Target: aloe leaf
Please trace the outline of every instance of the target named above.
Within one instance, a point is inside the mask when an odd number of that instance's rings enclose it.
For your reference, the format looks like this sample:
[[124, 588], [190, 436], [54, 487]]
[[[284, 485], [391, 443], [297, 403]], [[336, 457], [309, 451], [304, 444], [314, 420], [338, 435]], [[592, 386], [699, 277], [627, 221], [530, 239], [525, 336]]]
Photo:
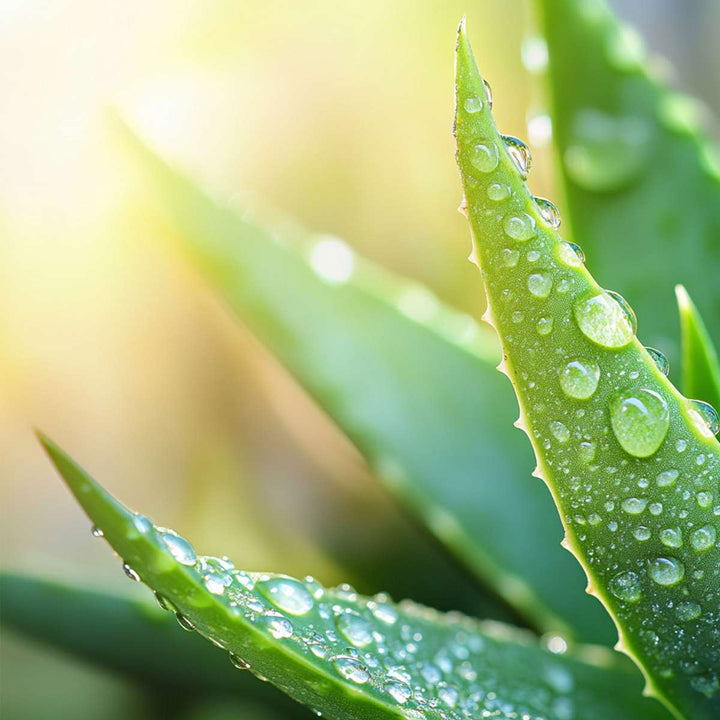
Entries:
[[666, 88], [657, 58], [648, 58], [639, 34], [616, 18], [603, 0], [537, 0], [549, 57], [548, 76], [554, 142], [558, 151], [571, 230], [581, 243], [599, 281], [609, 283], [630, 300], [643, 322], [641, 330], [644, 341], [676, 356], [677, 339], [669, 340], [668, 318], [674, 313], [672, 288], [679, 282], [693, 289], [697, 304], [706, 310], [711, 334], [720, 337], [720, 284], [716, 278], [720, 259], [720, 167], [715, 150], [703, 134], [703, 107], [697, 102]]
[[0, 575], [0, 621], [5, 629], [20, 633], [94, 664], [154, 688], [166, 688], [176, 694], [219, 696], [241, 696], [282, 712], [284, 717], [299, 715], [297, 706], [275, 690], [237, 673], [224, 656], [196, 634], [179, 632], [176, 620], [155, 602], [97, 591], [64, 582], [5, 572]]
[[709, 403], [716, 408], [720, 408], [720, 362], [717, 351], [696, 306], [683, 286], [678, 284], [676, 291], [680, 320], [682, 343], [682, 388], [686, 395]]
[[646, 675], [647, 692], [664, 700], [677, 714], [696, 719], [717, 717], [720, 710], [720, 500], [718, 493], [720, 446], [697, 408], [673, 387], [634, 335], [631, 312], [622, 299], [602, 290], [584, 267], [578, 250], [558, 237], [555, 210], [545, 201], [535, 201], [524, 181], [530, 163], [526, 148], [518, 139], [501, 137], [492, 119], [490, 99], [476, 67], [464, 26], [458, 37], [456, 119], [457, 154], [477, 258], [485, 281], [489, 309], [486, 318], [497, 330], [505, 352], [501, 369], [512, 381], [522, 410], [517, 424], [529, 435], [538, 461], [535, 473], [547, 483], [559, 508], [566, 532], [565, 545], [580, 561], [588, 577], [588, 590], [606, 606], [621, 636], [617, 647], [633, 657]]
[[[553, 503], [546, 490], [530, 479], [532, 456], [525, 444], [506, 429], [516, 410], [512, 392], [493, 369], [500, 358], [494, 336], [465, 315], [449, 310], [421, 286], [400, 280], [360, 259], [340, 239], [324, 236], [299, 239], [298, 243], [213, 199], [142, 145], [133, 135], [129, 137], [146, 173], [154, 180], [173, 215], [183, 246], [210, 284], [352, 440], [389, 491], [481, 579], [538, 628], [592, 642], [611, 642], [612, 628], [604, 614], [582, 592], [582, 574], [571, 559], [557, 547], [562, 533]], [[524, 510], [523, 523], [516, 522], [519, 507]]]
[[187, 540], [121, 505], [46, 437], [41, 439], [49, 455], [80, 505], [123, 561], [126, 574], [147, 584], [175, 611], [182, 625], [193, 629], [230, 654], [232, 663], [272, 682], [291, 697], [330, 718], [437, 720], [490, 717], [505, 714], [583, 719], [666, 718], [664, 709], [640, 697], [638, 674], [612, 661], [610, 652], [601, 648], [577, 651], [577, 655], [562, 657], [541, 648], [529, 633], [496, 623], [479, 623], [457, 613], [442, 614], [407, 601], [394, 605], [387, 596], [361, 597], [349, 585], [329, 590], [310, 578], [303, 582], [285, 576], [241, 572], [226, 558], [199, 557]]

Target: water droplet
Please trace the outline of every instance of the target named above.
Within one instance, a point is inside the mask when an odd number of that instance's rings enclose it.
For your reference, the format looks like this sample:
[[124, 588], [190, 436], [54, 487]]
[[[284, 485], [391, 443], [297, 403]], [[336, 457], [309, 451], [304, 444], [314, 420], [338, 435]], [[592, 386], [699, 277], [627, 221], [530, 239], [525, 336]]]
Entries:
[[491, 109], [493, 105], [493, 96], [492, 89], [489, 83], [483, 78], [482, 80], [485, 91], [488, 104]]
[[676, 450], [681, 453], [684, 452], [687, 448], [687, 441], [683, 439], [679, 439], [676, 443]]
[[559, 211], [555, 205], [549, 200], [545, 198], [536, 196], [534, 200], [540, 214], [543, 219], [548, 225], [554, 229], [557, 229], [561, 223], [561, 219]]
[[483, 101], [478, 97], [467, 97], [464, 102], [464, 108], [466, 112], [470, 114], [474, 114], [480, 112], [483, 108]]
[[697, 529], [691, 534], [691, 544], [694, 550], [698, 552], [703, 552], [712, 548], [715, 544], [717, 537], [717, 532], [715, 527], [711, 525], [707, 525]]
[[138, 574], [129, 564], [125, 562], [122, 567], [125, 574], [129, 579], [136, 582], [140, 581], [140, 578]]
[[626, 499], [622, 503], [622, 510], [629, 514], [636, 515], [643, 513], [649, 501], [645, 498], [631, 497]]
[[532, 238], [536, 235], [536, 223], [534, 218], [526, 213], [523, 212], [517, 215], [510, 215], [505, 218], [504, 223], [504, 229], [506, 234], [511, 238], [520, 242], [524, 242]]
[[406, 703], [412, 696], [412, 690], [406, 683], [395, 680], [392, 680], [384, 684], [383, 688], [394, 700], [400, 704]]
[[195, 627], [193, 623], [187, 618], [179, 612], [176, 612], [175, 615], [178, 623], [183, 630], [190, 632], [195, 631]]
[[666, 400], [657, 392], [645, 388], [637, 390], [627, 391], [616, 396], [611, 402], [610, 407], [611, 425], [616, 438], [625, 451], [636, 457], [649, 457], [656, 452], [664, 440], [669, 428], [669, 410]]
[[597, 363], [591, 360], [584, 358], [575, 358], [567, 363], [562, 370], [560, 374], [560, 384], [563, 391], [566, 395], [572, 398], [582, 400], [590, 398], [596, 391], [598, 386], [600, 375], [600, 369]]
[[272, 637], [276, 639], [284, 639], [292, 637], [294, 632], [294, 628], [292, 624], [288, 619], [278, 615], [268, 615], [261, 618], [263, 623]]
[[536, 262], [540, 259], [541, 255], [540, 251], [534, 250], [530, 250], [527, 254], [527, 256], [528, 262], [532, 263]]
[[648, 576], [656, 583], [663, 586], [672, 586], [678, 583], [683, 579], [685, 571], [684, 565], [678, 560], [674, 558], [659, 557], [651, 561], [648, 568]]
[[552, 331], [554, 322], [552, 317], [541, 317], [537, 322], [536, 326], [538, 334], [545, 336], [549, 335]]
[[242, 670], [250, 670], [250, 665], [245, 660], [233, 652], [229, 652], [229, 657], [230, 661], [235, 668]]
[[614, 117], [593, 109], [584, 109], [577, 113], [571, 128], [571, 138], [563, 158], [569, 178], [584, 189], [594, 192], [605, 192], [617, 190], [636, 178], [649, 160], [651, 152], [652, 127], [640, 117]]
[[672, 470], [662, 471], [656, 478], [656, 484], [660, 487], [668, 487], [674, 484], [679, 476], [679, 472], [673, 468]]
[[558, 255], [561, 261], [566, 265], [570, 267], [580, 267], [584, 262], [585, 258], [584, 253], [580, 247], [580, 246], [570, 242], [562, 241], [558, 246]]
[[100, 538], [104, 537], [104, 534], [102, 530], [98, 527], [93, 525], [91, 528], [91, 532], [92, 536], [96, 538]]
[[519, 324], [524, 318], [524, 316], [522, 312], [518, 310], [519, 311], [514, 311], [511, 317], [512, 322], [516, 324]]
[[317, 241], [312, 248], [309, 260], [310, 264], [316, 275], [329, 284], [343, 284], [351, 278], [355, 267], [355, 256], [353, 250], [342, 240], [333, 236], [327, 236]]
[[177, 562], [186, 566], [194, 566], [197, 561], [197, 556], [190, 542], [170, 529], [162, 528], [157, 528], [157, 532], [166, 547]]
[[584, 441], [579, 444], [578, 453], [580, 458], [582, 462], [588, 464], [594, 461], [596, 453], [596, 447], [595, 443], [588, 441]]
[[689, 412], [695, 425], [705, 437], [711, 437], [717, 435], [720, 429], [720, 418], [717, 412], [713, 406], [706, 402], [698, 400], [690, 400], [692, 406]]
[[663, 511], [663, 507], [662, 503], [658, 502], [654, 502], [649, 505], [649, 510], [651, 514], [655, 516], [659, 516]]
[[665, 546], [675, 548], [681, 547], [683, 543], [682, 532], [680, 528], [678, 526], [661, 530], [660, 535], [660, 540]]
[[713, 501], [713, 496], [711, 492], [705, 491], [699, 491], [696, 496], [696, 500], [699, 507], [706, 509], [710, 507]]
[[373, 640], [373, 636], [372, 627], [366, 619], [355, 613], [350, 612], [341, 614], [336, 620], [336, 624], [339, 631], [348, 641], [357, 647], [363, 648], [369, 645]]
[[495, 202], [499, 202], [508, 198], [510, 194], [510, 189], [507, 185], [495, 183], [490, 185], [487, 189], [487, 195], [489, 199]]
[[634, 530], [633, 534], [636, 539], [643, 542], [651, 538], [651, 533], [650, 529], [644, 526], [639, 526]]
[[523, 179], [527, 179], [532, 165], [532, 160], [530, 151], [526, 144], [518, 138], [513, 136], [505, 135], [502, 139], [518, 171]]
[[298, 581], [288, 577], [273, 577], [266, 580], [262, 580], [256, 583], [255, 589], [281, 611], [294, 615], [305, 615], [313, 608], [313, 600], [309, 591]]
[[534, 296], [541, 299], [547, 298], [551, 292], [552, 286], [552, 279], [548, 274], [540, 272], [530, 274], [528, 277], [527, 284], [529, 292]]
[[525, 68], [530, 74], [538, 74], [544, 72], [547, 68], [549, 56], [547, 44], [545, 40], [542, 36], [527, 36], [522, 44], [521, 53], [522, 61]]
[[626, 571], [617, 574], [610, 580], [610, 589], [613, 595], [620, 600], [627, 602], [637, 602], [641, 596], [641, 585], [639, 576], [634, 571]]
[[493, 144], [488, 145], [480, 143], [474, 146], [472, 155], [470, 161], [473, 166], [478, 170], [484, 173], [489, 173], [497, 168], [499, 161], [499, 154], [497, 146]]
[[616, 349], [628, 345], [634, 337], [634, 326], [622, 306], [605, 290], [604, 292], [581, 299], [574, 306], [574, 315], [580, 329], [589, 340], [601, 346]]
[[394, 625], [398, 618], [398, 612], [393, 606], [385, 602], [379, 601], [372, 601], [367, 605], [375, 618], [388, 625]]
[[358, 660], [350, 656], [342, 655], [331, 657], [331, 662], [336, 671], [344, 678], [358, 684], [366, 684], [371, 678], [370, 674], [365, 666]]
[[554, 437], [561, 443], [565, 443], [569, 440], [570, 436], [570, 432], [566, 426], [562, 422], [558, 421], [550, 422], [550, 430]]
[[645, 347], [646, 350], [652, 359], [657, 368], [663, 375], [667, 377], [670, 371], [670, 365], [665, 355], [660, 351], [651, 347]]
[[502, 258], [503, 264], [507, 267], [514, 267], [518, 265], [519, 259], [520, 254], [518, 250], [514, 250], [509, 248], [505, 248], [502, 252]]
[[684, 622], [690, 621], [698, 618], [701, 614], [701, 608], [699, 604], [692, 602], [681, 602], [675, 608], [678, 619]]

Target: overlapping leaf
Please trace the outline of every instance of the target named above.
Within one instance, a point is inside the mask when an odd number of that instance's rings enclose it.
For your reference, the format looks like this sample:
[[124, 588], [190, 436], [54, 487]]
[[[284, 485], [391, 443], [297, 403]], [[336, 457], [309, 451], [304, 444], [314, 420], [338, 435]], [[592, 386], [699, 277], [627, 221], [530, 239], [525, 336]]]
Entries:
[[547, 492], [528, 477], [532, 466], [530, 450], [506, 428], [517, 411], [512, 393], [493, 369], [499, 359], [495, 339], [468, 317], [449, 310], [421, 286], [397, 280], [355, 256], [350, 248], [332, 236], [305, 238], [296, 244], [214, 200], [131, 138], [146, 171], [158, 185], [171, 212], [184, 247], [211, 285], [355, 443], [389, 490], [482, 579], [540, 629], [566, 632], [584, 641], [609, 642], [613, 631], [601, 609], [582, 592], [582, 576], [572, 559], [558, 547], [561, 534], [556, 511]]
[[711, 336], [720, 337], [720, 282], [716, 279], [720, 260], [720, 160], [703, 134], [703, 107], [691, 99], [668, 90], [660, 77], [661, 62], [647, 57], [641, 39], [633, 29], [619, 22], [603, 0], [537, 0], [549, 55], [548, 76], [551, 100], [553, 136], [559, 154], [571, 229], [580, 241], [599, 281], [613, 286], [631, 301], [641, 319], [640, 336], [644, 342], [679, 357], [670, 319], [674, 312], [673, 286], [680, 282], [688, 288], [706, 318]]
[[43, 440], [48, 453], [83, 509], [124, 561], [127, 574], [138, 577], [155, 590], [186, 627], [191, 627], [229, 653], [233, 663], [271, 681], [292, 697], [329, 718], [440, 720], [500, 716], [629, 720], [641, 717], [651, 720], [667, 717], [661, 706], [640, 697], [638, 674], [614, 665], [605, 649], [594, 651], [601, 664], [552, 655], [526, 636], [505, 626], [478, 623], [458, 614], [443, 615], [406, 601], [397, 605], [384, 596], [364, 599], [347, 586], [330, 590], [311, 580], [301, 582], [285, 576], [252, 574], [236, 570], [228, 559], [197, 556], [189, 542], [172, 531], [154, 526], [146, 517], [131, 512], [115, 500], [49, 440]]
[[462, 27], [458, 43], [456, 125], [458, 156], [478, 260], [482, 270], [489, 303], [488, 319], [498, 330], [504, 349], [503, 371], [511, 378], [521, 405], [520, 425], [532, 440], [538, 462], [537, 472], [552, 490], [566, 529], [566, 543], [587, 571], [590, 591], [603, 601], [617, 624], [621, 638], [619, 646], [636, 659], [647, 677], [648, 691], [662, 698], [678, 713], [694, 720], [717, 718], [720, 711], [720, 447], [699, 411], [672, 386], [634, 335], [632, 315], [622, 299], [601, 290], [583, 265], [578, 249], [558, 237], [554, 208], [534, 198], [524, 182], [528, 167], [527, 149], [514, 138], [502, 138], [493, 121], [489, 98]]

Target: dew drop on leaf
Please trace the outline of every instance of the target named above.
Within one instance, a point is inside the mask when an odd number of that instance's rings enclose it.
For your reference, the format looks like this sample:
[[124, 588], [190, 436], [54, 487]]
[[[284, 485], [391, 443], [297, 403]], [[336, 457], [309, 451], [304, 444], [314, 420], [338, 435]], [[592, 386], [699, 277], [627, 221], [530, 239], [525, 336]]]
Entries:
[[125, 562], [122, 567], [125, 574], [131, 581], [139, 582], [140, 578], [138, 574], [129, 564]]
[[499, 202], [508, 198], [510, 194], [510, 190], [508, 186], [503, 184], [493, 183], [487, 189], [487, 195], [489, 199], [495, 202]]
[[648, 500], [644, 498], [631, 497], [626, 499], [622, 503], [622, 509], [627, 513], [633, 515], [637, 515], [643, 512], [647, 506]]
[[681, 547], [683, 543], [682, 532], [680, 528], [676, 526], [663, 529], [660, 533], [660, 540], [665, 546], [675, 548]]
[[617, 574], [610, 580], [610, 590], [614, 596], [620, 600], [627, 602], [637, 602], [641, 597], [641, 585], [639, 576], [634, 571], [626, 571]]
[[598, 345], [613, 349], [619, 349], [629, 344], [634, 336], [634, 326], [624, 307], [612, 296], [605, 290], [604, 292], [580, 299], [574, 306], [574, 315], [579, 328], [587, 338]]
[[679, 475], [678, 471], [674, 469], [670, 469], [662, 472], [657, 475], [656, 479], [656, 483], [658, 487], [668, 487], [672, 485], [676, 482]]
[[549, 335], [552, 331], [554, 322], [552, 317], [541, 317], [536, 324], [536, 328], [539, 335], [545, 336]]
[[580, 246], [570, 242], [562, 241], [558, 247], [558, 255], [561, 261], [566, 265], [570, 267], [578, 267], [584, 263], [585, 258], [584, 253]]
[[670, 371], [670, 365], [665, 355], [660, 351], [651, 347], [645, 347], [646, 350], [652, 359], [656, 367], [663, 375], [667, 377]]
[[488, 145], [483, 143], [479, 143], [474, 146], [470, 162], [478, 170], [484, 173], [489, 173], [497, 168], [499, 161], [499, 155], [497, 146], [493, 144]]
[[532, 160], [530, 151], [526, 144], [518, 138], [513, 136], [506, 135], [501, 137], [504, 144], [522, 178], [527, 180], [532, 164]]
[[367, 646], [372, 643], [373, 639], [372, 627], [366, 619], [356, 613], [350, 612], [346, 612], [339, 615], [336, 619], [336, 626], [343, 637], [355, 646], [362, 648]]
[[680, 621], [687, 622], [696, 619], [700, 616], [702, 611], [700, 605], [694, 602], [681, 602], [675, 607], [676, 615]]
[[91, 528], [91, 532], [92, 536], [96, 538], [100, 538], [104, 537], [104, 534], [102, 530], [96, 526], [93, 525]]
[[683, 579], [685, 572], [684, 564], [675, 558], [659, 557], [650, 562], [648, 568], [648, 574], [651, 579], [659, 585], [666, 586], [674, 586]]
[[536, 196], [534, 200], [540, 214], [545, 222], [554, 229], [557, 229], [561, 223], [561, 219], [559, 211], [555, 205], [549, 200], [545, 198]]
[[406, 683], [395, 680], [390, 680], [382, 687], [394, 700], [400, 704], [406, 703], [412, 696], [412, 690]]
[[717, 435], [720, 429], [720, 418], [717, 412], [713, 406], [706, 402], [698, 400], [690, 400], [691, 406], [689, 413], [692, 420], [695, 425], [702, 434], [707, 437], [711, 437]]
[[255, 590], [268, 600], [278, 609], [292, 615], [306, 615], [313, 607], [314, 603], [310, 593], [303, 584], [294, 579], [287, 577], [274, 577], [258, 581], [255, 585]]
[[551, 292], [552, 286], [552, 278], [547, 273], [537, 272], [538, 273], [533, 273], [528, 276], [527, 285], [529, 292], [534, 296], [541, 299], [547, 298]]
[[715, 527], [711, 525], [707, 525], [697, 529], [691, 534], [691, 545], [696, 552], [704, 552], [710, 549], [715, 545], [717, 537], [717, 532]]
[[474, 114], [480, 112], [483, 108], [483, 102], [480, 98], [476, 97], [469, 97], [465, 99], [463, 106], [466, 112], [470, 114]]
[[162, 528], [157, 528], [157, 533], [167, 549], [176, 561], [182, 565], [189, 566], [194, 566], [197, 561], [197, 556], [195, 551], [190, 542], [170, 529]]
[[669, 410], [666, 400], [658, 393], [650, 389], [642, 388], [621, 393], [612, 400], [610, 406], [611, 427], [616, 438], [626, 452], [636, 457], [649, 457], [656, 452], [664, 440], [669, 428]]
[[560, 374], [560, 384], [563, 391], [568, 397], [582, 400], [590, 398], [597, 389], [600, 377], [600, 369], [597, 363], [586, 358], [575, 358], [567, 363], [563, 368]]
[[337, 672], [344, 678], [358, 684], [366, 684], [371, 678], [370, 674], [364, 664], [355, 658], [345, 655], [340, 655], [332, 657], [330, 661]]
[[250, 665], [245, 660], [238, 655], [230, 651], [229, 656], [230, 661], [235, 668], [242, 670], [250, 670]]
[[518, 214], [513, 214], [506, 217], [503, 224], [504, 230], [508, 237], [520, 242], [524, 242], [533, 238], [536, 234], [536, 224], [535, 219], [526, 213], [523, 212]]

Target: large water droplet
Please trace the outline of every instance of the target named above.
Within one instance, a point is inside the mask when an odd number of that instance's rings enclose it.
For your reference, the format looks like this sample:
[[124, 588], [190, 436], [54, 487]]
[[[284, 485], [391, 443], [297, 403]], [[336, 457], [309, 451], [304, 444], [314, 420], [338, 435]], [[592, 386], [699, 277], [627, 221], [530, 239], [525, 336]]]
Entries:
[[351, 681], [357, 684], [366, 684], [371, 678], [370, 674], [364, 664], [353, 657], [344, 655], [331, 657], [331, 663], [335, 669], [342, 677]]
[[621, 348], [629, 344], [634, 336], [634, 327], [624, 308], [609, 293], [605, 292], [581, 299], [574, 304], [574, 315], [580, 329], [587, 338], [598, 345], [613, 349]]
[[584, 358], [575, 358], [567, 363], [562, 370], [560, 374], [560, 384], [564, 393], [571, 398], [583, 400], [590, 398], [596, 391], [598, 386], [600, 375], [600, 369], [597, 363], [591, 360]]
[[647, 541], [651, 536], [651, 531], [648, 527], [644, 526], [638, 526], [633, 532], [634, 537], [638, 540], [642, 542]]
[[160, 528], [158, 526], [157, 531], [160, 538], [171, 554], [178, 563], [187, 566], [194, 566], [197, 561], [197, 556], [190, 542], [170, 529]]
[[691, 545], [696, 552], [704, 552], [712, 548], [715, 544], [717, 537], [717, 533], [716, 528], [712, 525], [707, 525], [697, 529], [691, 534]]
[[666, 528], [660, 531], [660, 540], [665, 546], [675, 548], [681, 547], [683, 543], [682, 532], [678, 526], [674, 527]]
[[242, 670], [250, 670], [250, 665], [245, 660], [238, 655], [232, 652], [229, 652], [229, 657], [230, 661], [235, 668]]
[[526, 213], [522, 213], [509, 215], [505, 218], [503, 226], [506, 234], [511, 238], [518, 241], [523, 242], [533, 238], [536, 234], [536, 223], [534, 218]]
[[652, 359], [657, 368], [663, 375], [667, 377], [670, 371], [670, 367], [669, 362], [664, 354], [660, 351], [651, 347], [645, 347], [646, 350]]
[[486, 190], [488, 198], [496, 202], [502, 201], [508, 198], [510, 194], [510, 188], [504, 184], [493, 183]]
[[626, 571], [617, 574], [611, 579], [609, 587], [613, 595], [620, 600], [627, 602], [637, 602], [641, 596], [641, 585], [639, 576], [634, 571]]
[[288, 577], [273, 577], [266, 580], [261, 580], [255, 584], [255, 589], [281, 611], [294, 615], [305, 615], [313, 608], [313, 600], [309, 591], [298, 581]]
[[552, 317], [542, 317], [538, 319], [536, 324], [536, 328], [539, 335], [546, 336], [551, 333], [553, 328], [554, 322]]
[[556, 439], [561, 443], [565, 443], [569, 440], [570, 436], [570, 432], [565, 424], [559, 421], [552, 421], [549, 426], [551, 432]]
[[373, 639], [372, 627], [366, 619], [355, 613], [350, 612], [342, 614], [336, 618], [336, 624], [339, 631], [347, 640], [357, 647], [363, 648], [372, 643]]
[[627, 513], [633, 515], [637, 515], [642, 513], [647, 505], [648, 501], [646, 498], [629, 497], [622, 502], [622, 509]]
[[690, 400], [691, 406], [689, 413], [695, 425], [705, 437], [711, 437], [717, 435], [720, 429], [720, 418], [717, 412], [713, 406], [706, 402], [698, 400]]
[[584, 262], [585, 258], [583, 250], [577, 245], [573, 243], [565, 241], [562, 241], [558, 246], [558, 255], [561, 261], [566, 265], [570, 267], [580, 267]]
[[659, 557], [650, 562], [648, 568], [648, 576], [656, 583], [663, 586], [671, 586], [677, 584], [683, 579], [685, 571], [684, 565], [678, 560], [674, 558]]
[[488, 145], [483, 143], [479, 143], [474, 146], [470, 162], [476, 169], [484, 173], [489, 173], [497, 168], [499, 161], [499, 155], [497, 146], [493, 144]]
[[509, 248], [505, 248], [502, 252], [502, 258], [503, 264], [507, 267], [514, 267], [518, 265], [519, 259], [520, 254], [518, 250], [513, 249]]
[[570, 179], [588, 191], [603, 192], [617, 190], [636, 178], [649, 160], [652, 136], [652, 129], [646, 121], [638, 117], [614, 117], [593, 109], [586, 109], [577, 113], [571, 128], [571, 138], [563, 158], [567, 173]]
[[406, 683], [395, 680], [386, 682], [383, 688], [394, 700], [400, 704], [406, 703], [412, 696], [412, 690]]
[[465, 99], [463, 106], [466, 112], [470, 114], [474, 114], [480, 112], [483, 108], [483, 101], [478, 97], [469, 97]]
[[687, 622], [696, 619], [700, 616], [702, 611], [700, 605], [694, 602], [681, 602], [675, 608], [678, 619], [683, 622]]
[[552, 286], [552, 278], [547, 273], [541, 272], [531, 273], [528, 277], [527, 284], [529, 292], [534, 296], [541, 299], [547, 298], [551, 292]]
[[502, 136], [502, 139], [516, 167], [523, 179], [527, 179], [532, 165], [532, 160], [530, 151], [526, 144], [518, 138], [513, 136]]
[[542, 218], [548, 225], [554, 229], [557, 229], [561, 223], [561, 219], [559, 211], [555, 205], [549, 200], [545, 198], [536, 196], [534, 200]]
[[270, 615], [266, 616], [262, 616], [260, 619], [274, 639], [283, 639], [292, 637], [294, 632], [294, 628], [292, 624], [288, 619], [278, 615]]
[[669, 411], [667, 403], [663, 397], [655, 391], [643, 388], [638, 390], [627, 391], [615, 397], [610, 404], [611, 425], [616, 438], [625, 451], [636, 457], [648, 457], [656, 452], [664, 440], [669, 428]]
[[679, 475], [678, 471], [674, 469], [664, 471], [658, 474], [656, 478], [656, 484], [660, 487], [667, 487], [673, 485], [676, 481]]
[[126, 561], [123, 565], [123, 570], [126, 576], [132, 581], [139, 582], [140, 578], [138, 574]]
[[186, 617], [179, 612], [176, 612], [175, 615], [178, 623], [183, 630], [190, 632], [195, 631], [195, 625]]

